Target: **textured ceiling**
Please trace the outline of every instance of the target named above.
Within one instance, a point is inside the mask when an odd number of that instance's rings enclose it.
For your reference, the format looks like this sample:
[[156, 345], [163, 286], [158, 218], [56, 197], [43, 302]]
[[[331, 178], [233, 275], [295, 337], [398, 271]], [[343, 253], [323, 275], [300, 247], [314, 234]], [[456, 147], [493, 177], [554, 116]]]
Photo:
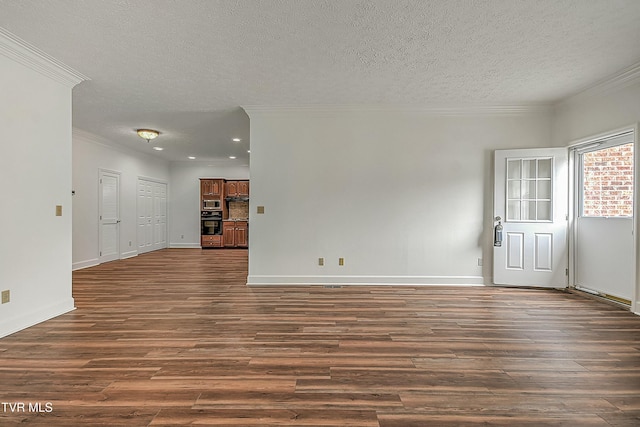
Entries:
[[[240, 105], [397, 105], [421, 107], [552, 103], [578, 91], [640, 60], [640, 0], [376, 0], [372, 1], [328, 0], [215, 1], [211, 0], [0, 0], [0, 26], [92, 79], [74, 88], [74, 126], [109, 140], [171, 160], [183, 160], [190, 154], [200, 159], [239, 156], [236, 162], [247, 163], [249, 121]], [[132, 131], [140, 127], [152, 127], [163, 133], [156, 141], [167, 149], [157, 154]], [[244, 139], [240, 144], [231, 142], [232, 136]]]

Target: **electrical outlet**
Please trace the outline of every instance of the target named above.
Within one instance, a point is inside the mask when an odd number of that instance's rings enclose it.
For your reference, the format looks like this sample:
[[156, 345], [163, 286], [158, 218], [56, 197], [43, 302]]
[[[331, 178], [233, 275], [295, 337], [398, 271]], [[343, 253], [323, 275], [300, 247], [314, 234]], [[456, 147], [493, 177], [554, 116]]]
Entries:
[[181, 239], [184, 239], [184, 235], [181, 235]]
[[338, 263], [340, 266], [344, 266], [344, 258], [339, 258]]
[[132, 241], [129, 241], [129, 247], [133, 246], [132, 245]]
[[10, 301], [10, 290], [5, 290], [1, 292], [1, 304], [9, 303]]
[[55, 215], [58, 216], [62, 216], [62, 205], [56, 205]]
[[265, 211], [265, 207], [263, 206], [257, 206], [257, 214], [264, 214]]
[[324, 266], [324, 259], [325, 258], [321, 257], [319, 258], [318, 259], [318, 265], [320, 266]]
[[478, 258], [477, 261], [477, 265], [479, 266], [483, 266], [483, 260], [482, 258]]

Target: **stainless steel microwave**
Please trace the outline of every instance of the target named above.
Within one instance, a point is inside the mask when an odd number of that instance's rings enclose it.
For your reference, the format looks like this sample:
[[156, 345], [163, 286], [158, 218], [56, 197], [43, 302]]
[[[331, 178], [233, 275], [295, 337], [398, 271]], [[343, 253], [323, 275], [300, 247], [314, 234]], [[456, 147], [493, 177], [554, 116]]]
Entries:
[[221, 210], [222, 208], [221, 201], [219, 200], [203, 200], [203, 207], [202, 205], [203, 210]]

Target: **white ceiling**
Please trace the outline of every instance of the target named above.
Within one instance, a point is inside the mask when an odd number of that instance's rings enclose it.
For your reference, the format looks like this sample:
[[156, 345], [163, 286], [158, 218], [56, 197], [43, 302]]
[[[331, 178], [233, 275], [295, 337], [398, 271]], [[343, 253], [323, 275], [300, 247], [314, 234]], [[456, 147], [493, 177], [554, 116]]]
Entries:
[[[391, 0], [262, 0], [0, 0], [0, 26], [92, 79], [74, 88], [73, 126], [102, 138], [170, 160], [185, 160], [189, 154], [202, 159], [224, 158], [236, 154], [238, 164], [248, 162], [249, 120], [240, 106], [383, 105], [426, 107], [493, 105], [552, 104], [640, 60], [640, 0]], [[139, 127], [156, 128], [163, 134], [156, 140], [166, 151], [156, 152], [133, 132]], [[243, 138], [241, 143], [230, 142], [233, 137]]]

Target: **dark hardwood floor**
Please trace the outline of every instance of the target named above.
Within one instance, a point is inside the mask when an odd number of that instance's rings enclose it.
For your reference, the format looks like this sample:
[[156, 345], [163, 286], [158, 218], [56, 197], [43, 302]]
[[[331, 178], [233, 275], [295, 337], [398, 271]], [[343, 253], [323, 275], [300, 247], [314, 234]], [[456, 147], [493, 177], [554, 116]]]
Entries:
[[[247, 250], [208, 250], [174, 249], [155, 252], [73, 273], [76, 310], [0, 340], [0, 426], [27, 424], [54, 426], [238, 425], [243, 426], [381, 426], [385, 427], [494, 425], [505, 426], [640, 426], [640, 318], [619, 308], [574, 294], [555, 291], [476, 287], [246, 287]], [[20, 403], [41, 405], [36, 412], [10, 412]]]

